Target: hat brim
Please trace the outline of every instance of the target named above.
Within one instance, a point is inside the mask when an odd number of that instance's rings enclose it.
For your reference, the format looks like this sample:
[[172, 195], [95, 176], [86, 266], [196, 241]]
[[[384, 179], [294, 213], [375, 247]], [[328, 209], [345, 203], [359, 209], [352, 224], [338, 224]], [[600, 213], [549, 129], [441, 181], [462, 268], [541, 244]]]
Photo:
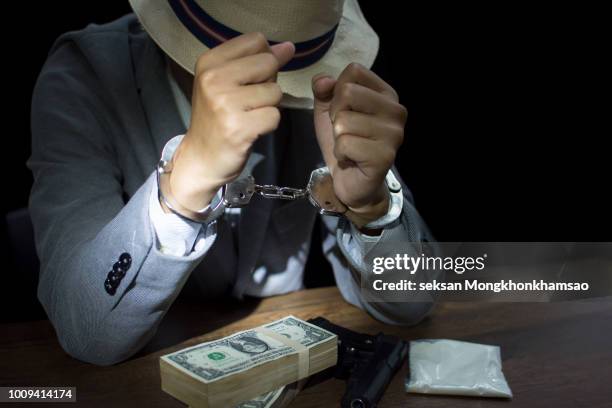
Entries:
[[[370, 68], [375, 60], [379, 47], [379, 40], [377, 35], [365, 19], [356, 0], [345, 0], [342, 16], [331, 47], [319, 61], [305, 68], [279, 73], [277, 80], [284, 94], [281, 105], [294, 108], [312, 108], [311, 78], [321, 72], [337, 77], [348, 64], [356, 62]], [[165, 53], [184, 69], [193, 74], [196, 62], [200, 55], [209, 49], [196, 38], [178, 19], [167, 0], [129, 0], [130, 5], [148, 34]]]

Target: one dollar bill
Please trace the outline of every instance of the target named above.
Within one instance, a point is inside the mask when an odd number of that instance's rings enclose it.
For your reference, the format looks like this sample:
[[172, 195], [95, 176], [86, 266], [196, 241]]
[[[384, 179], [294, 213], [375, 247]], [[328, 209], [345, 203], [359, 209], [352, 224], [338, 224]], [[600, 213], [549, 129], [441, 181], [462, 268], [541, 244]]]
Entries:
[[[191, 347], [162, 357], [172, 365], [188, 373], [204, 383], [209, 383], [234, 374], [244, 371], [261, 364], [295, 353], [296, 349], [286, 344], [281, 341], [256, 330], [256, 329], [243, 331], [221, 339]], [[270, 330], [304, 346], [309, 348], [327, 340], [334, 335], [330, 332], [291, 316], [282, 319], [263, 326], [266, 329]]]
[[237, 408], [270, 408], [279, 397], [282, 393], [285, 388], [286, 387], [282, 387], [277, 389], [263, 394], [257, 397], [245, 402], [244, 402], [235, 407]]

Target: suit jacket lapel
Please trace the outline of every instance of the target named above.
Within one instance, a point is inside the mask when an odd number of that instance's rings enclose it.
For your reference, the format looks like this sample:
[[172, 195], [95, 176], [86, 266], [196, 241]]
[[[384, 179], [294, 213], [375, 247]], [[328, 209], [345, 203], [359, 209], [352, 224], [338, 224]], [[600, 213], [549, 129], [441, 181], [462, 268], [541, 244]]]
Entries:
[[145, 37], [142, 45], [142, 57], [136, 61], [135, 72], [137, 85], [147, 121], [155, 150], [155, 157], [159, 157], [164, 146], [168, 140], [179, 134], [183, 134], [186, 130], [179, 113], [167, 79], [165, 58], [153, 41], [149, 37]]

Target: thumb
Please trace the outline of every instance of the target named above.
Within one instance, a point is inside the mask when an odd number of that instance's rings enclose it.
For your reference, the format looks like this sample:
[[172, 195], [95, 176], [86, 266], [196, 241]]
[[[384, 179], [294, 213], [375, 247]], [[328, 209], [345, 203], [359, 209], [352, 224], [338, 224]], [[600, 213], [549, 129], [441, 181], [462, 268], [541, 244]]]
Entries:
[[332, 100], [336, 81], [333, 77], [327, 74], [316, 74], [312, 80], [312, 89], [314, 100], [313, 114], [316, 137], [326, 164], [332, 172], [336, 165], [336, 160], [333, 154], [334, 146], [333, 127], [329, 114], [330, 105]]
[[270, 46], [270, 50], [277, 59], [281, 68], [289, 62], [293, 57], [295, 53], [295, 47], [293, 43], [287, 41]]
[[333, 96], [333, 92], [336, 81], [330, 74], [321, 73], [314, 76], [312, 80], [312, 89], [314, 100], [314, 110], [318, 112], [327, 111], [329, 110], [329, 105]]

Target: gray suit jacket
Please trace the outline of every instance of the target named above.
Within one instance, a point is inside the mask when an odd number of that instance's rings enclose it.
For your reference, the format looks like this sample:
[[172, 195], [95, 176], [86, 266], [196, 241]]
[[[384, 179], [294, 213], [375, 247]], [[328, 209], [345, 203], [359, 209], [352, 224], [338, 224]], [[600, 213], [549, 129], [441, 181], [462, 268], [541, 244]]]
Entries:
[[[32, 154], [28, 162], [35, 180], [30, 199], [37, 249], [41, 261], [39, 298], [55, 328], [61, 344], [68, 353], [79, 359], [98, 364], [111, 364], [127, 358], [144, 346], [190, 276], [198, 283], [203, 296], [241, 295], [264, 250], [273, 250], [280, 262], [306, 241], [316, 213], [304, 201], [285, 206], [274, 200], [255, 199], [244, 211], [236, 231], [221, 220], [216, 241], [206, 255], [196, 252], [182, 258], [161, 253], [157, 247], [155, 233], [148, 212], [150, 195], [156, 188], [154, 169], [164, 145], [172, 137], [185, 131], [166, 80], [163, 54], [143, 31], [132, 14], [111, 23], [65, 34], [54, 45], [38, 79], [32, 101]], [[286, 111], [277, 136], [260, 138], [254, 149], [266, 158], [252, 170], [261, 183], [304, 184], [309, 171], [322, 162], [316, 144], [305, 148], [303, 157], [290, 159], [282, 156], [291, 132], [313, 132], [311, 111]], [[396, 323], [414, 324], [431, 309], [429, 303], [395, 304], [370, 304], [360, 301], [358, 286], [347, 272], [349, 267], [340, 245], [325, 249], [342, 293], [350, 302], [366, 309], [377, 318]], [[402, 225], [411, 241], [429, 238], [426, 228], [412, 205], [412, 198], [404, 184], [405, 198]], [[117, 264], [124, 272], [116, 293], [112, 295], [103, 286], [108, 274]], [[340, 236], [347, 228], [324, 216], [327, 227]], [[383, 234], [382, 240], [392, 240], [393, 236]]]

